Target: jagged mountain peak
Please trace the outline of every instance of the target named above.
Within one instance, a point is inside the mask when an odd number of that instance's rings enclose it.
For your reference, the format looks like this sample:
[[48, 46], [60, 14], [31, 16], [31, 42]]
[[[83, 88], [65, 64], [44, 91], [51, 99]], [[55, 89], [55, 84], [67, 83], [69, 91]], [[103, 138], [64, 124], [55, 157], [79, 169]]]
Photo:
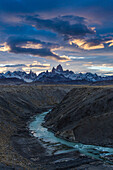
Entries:
[[52, 71], [52, 73], [55, 73], [55, 69], [56, 70], [53, 66]]
[[21, 79], [27, 82], [38, 81], [48, 83], [48, 82], [51, 83], [62, 83], [60, 82], [67, 83], [72, 83], [78, 81], [93, 82], [102, 81], [113, 80], [113, 76], [108, 76], [104, 77], [98, 76], [95, 72], [95, 74], [89, 72], [85, 73], [79, 73], [75, 74], [73, 71], [67, 70], [63, 70], [62, 66], [59, 64], [56, 68], [54, 67], [53, 66], [52, 71], [48, 71], [48, 70], [44, 72], [41, 72], [37, 77], [36, 73], [34, 73], [31, 69], [30, 72], [28, 74], [24, 71], [16, 71], [12, 72], [8, 71], [5, 73], [0, 73], [0, 79], [5, 78], [16, 78]]
[[56, 68], [57, 71], [62, 72], [63, 72], [63, 67], [59, 64]]
[[93, 82], [102, 80], [102, 77], [99, 76], [95, 74], [90, 73], [90, 72], [82, 74], [84, 73], [81, 73], [76, 74], [72, 71], [68, 70], [63, 70], [62, 66], [59, 64], [56, 68], [54, 67], [53, 66], [52, 71], [48, 72], [44, 72], [40, 73], [38, 77], [37, 76], [37, 81], [46, 82], [65, 82], [80, 81], [86, 81]]
[[23, 71], [16, 71], [12, 72], [8, 71], [6, 73], [2, 73], [3, 77], [6, 78], [14, 78], [21, 79], [27, 82], [31, 82], [37, 78], [36, 72], [35, 74], [31, 69], [30, 71], [27, 75], [27, 73]]
[[60, 64], [55, 68], [54, 66], [52, 69], [52, 73], [61, 72], [63, 72], [63, 68]]

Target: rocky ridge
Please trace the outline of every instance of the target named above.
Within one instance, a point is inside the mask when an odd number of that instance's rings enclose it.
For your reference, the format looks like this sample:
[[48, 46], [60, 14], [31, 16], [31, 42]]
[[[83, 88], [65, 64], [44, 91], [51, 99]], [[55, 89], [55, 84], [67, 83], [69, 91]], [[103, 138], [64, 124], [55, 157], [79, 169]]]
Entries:
[[57, 135], [71, 141], [87, 144], [106, 146], [113, 146], [113, 123], [112, 125], [113, 119], [113, 89], [111, 88], [97, 88], [90, 87], [86, 88], [76, 88], [70, 91], [64, 98], [60, 104], [56, 107], [46, 116], [45, 121], [45, 125]]

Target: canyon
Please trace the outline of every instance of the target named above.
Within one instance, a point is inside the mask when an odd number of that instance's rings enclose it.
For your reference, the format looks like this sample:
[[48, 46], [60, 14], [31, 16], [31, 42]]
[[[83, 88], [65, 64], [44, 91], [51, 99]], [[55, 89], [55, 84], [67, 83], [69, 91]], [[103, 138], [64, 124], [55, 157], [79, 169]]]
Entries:
[[62, 153], [55, 155], [48, 155], [47, 150], [37, 138], [29, 131], [28, 124], [33, 121], [35, 116], [40, 114], [51, 109], [53, 110], [45, 116], [45, 122], [43, 125], [51, 131], [57, 136], [67, 141], [78, 141], [84, 144], [99, 144], [97, 145], [112, 147], [112, 97], [113, 91], [112, 86], [100, 87], [79, 86], [71, 85], [27, 85], [1, 85], [0, 88], [0, 155], [0, 168], [11, 169], [48, 169], [54, 170], [59, 169], [74, 169], [80, 170], [84, 168], [91, 169], [112, 169], [112, 166], [108, 164], [104, 164], [104, 162], [87, 156], [77, 151], [74, 151], [66, 153]]

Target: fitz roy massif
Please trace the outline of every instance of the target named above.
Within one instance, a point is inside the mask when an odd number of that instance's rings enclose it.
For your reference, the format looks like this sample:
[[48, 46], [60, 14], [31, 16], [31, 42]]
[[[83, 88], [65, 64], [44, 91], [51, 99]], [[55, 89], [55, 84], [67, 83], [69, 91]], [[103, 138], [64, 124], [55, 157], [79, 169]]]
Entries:
[[103, 81], [113, 80], [113, 76], [107, 76], [101, 77], [103, 76], [99, 76], [95, 73], [96, 74], [93, 74], [89, 72], [82, 74], [84, 73], [79, 73], [77, 74], [72, 71], [66, 70], [64, 71], [61, 65], [58, 65], [55, 70], [54, 66], [52, 70], [52, 71], [49, 72], [48, 69], [46, 72], [42, 72], [38, 75], [35, 73], [31, 71], [28, 73], [20, 71], [16, 71], [12, 72], [9, 71], [5, 73], [0, 73], [0, 80], [11, 79], [13, 80], [13, 78], [19, 79], [29, 83], [31, 82], [35, 82], [52, 83], [75, 83], [75, 85], [78, 81], [82, 84], [90, 82], [94, 82]]

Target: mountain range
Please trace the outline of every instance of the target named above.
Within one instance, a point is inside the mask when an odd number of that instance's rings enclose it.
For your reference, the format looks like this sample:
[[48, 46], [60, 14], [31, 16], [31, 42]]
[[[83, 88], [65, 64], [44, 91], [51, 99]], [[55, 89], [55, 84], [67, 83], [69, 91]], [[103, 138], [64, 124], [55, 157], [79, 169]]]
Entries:
[[108, 76], [104, 77], [100, 76], [95, 73], [96, 74], [93, 74], [89, 72], [85, 73], [86, 74], [80, 73], [76, 74], [72, 71], [68, 70], [63, 70], [62, 66], [59, 64], [55, 69], [54, 66], [50, 72], [47, 70], [46, 72], [42, 72], [38, 75], [35, 73], [31, 71], [30, 71], [28, 75], [26, 72], [18, 71], [11, 72], [9, 71], [5, 73], [0, 73], [0, 79], [4, 80], [5, 79], [18, 79], [28, 83], [33, 82], [51, 83], [81, 83], [79, 82], [83, 83], [96, 82], [111, 80], [113, 80], [113, 76]]

